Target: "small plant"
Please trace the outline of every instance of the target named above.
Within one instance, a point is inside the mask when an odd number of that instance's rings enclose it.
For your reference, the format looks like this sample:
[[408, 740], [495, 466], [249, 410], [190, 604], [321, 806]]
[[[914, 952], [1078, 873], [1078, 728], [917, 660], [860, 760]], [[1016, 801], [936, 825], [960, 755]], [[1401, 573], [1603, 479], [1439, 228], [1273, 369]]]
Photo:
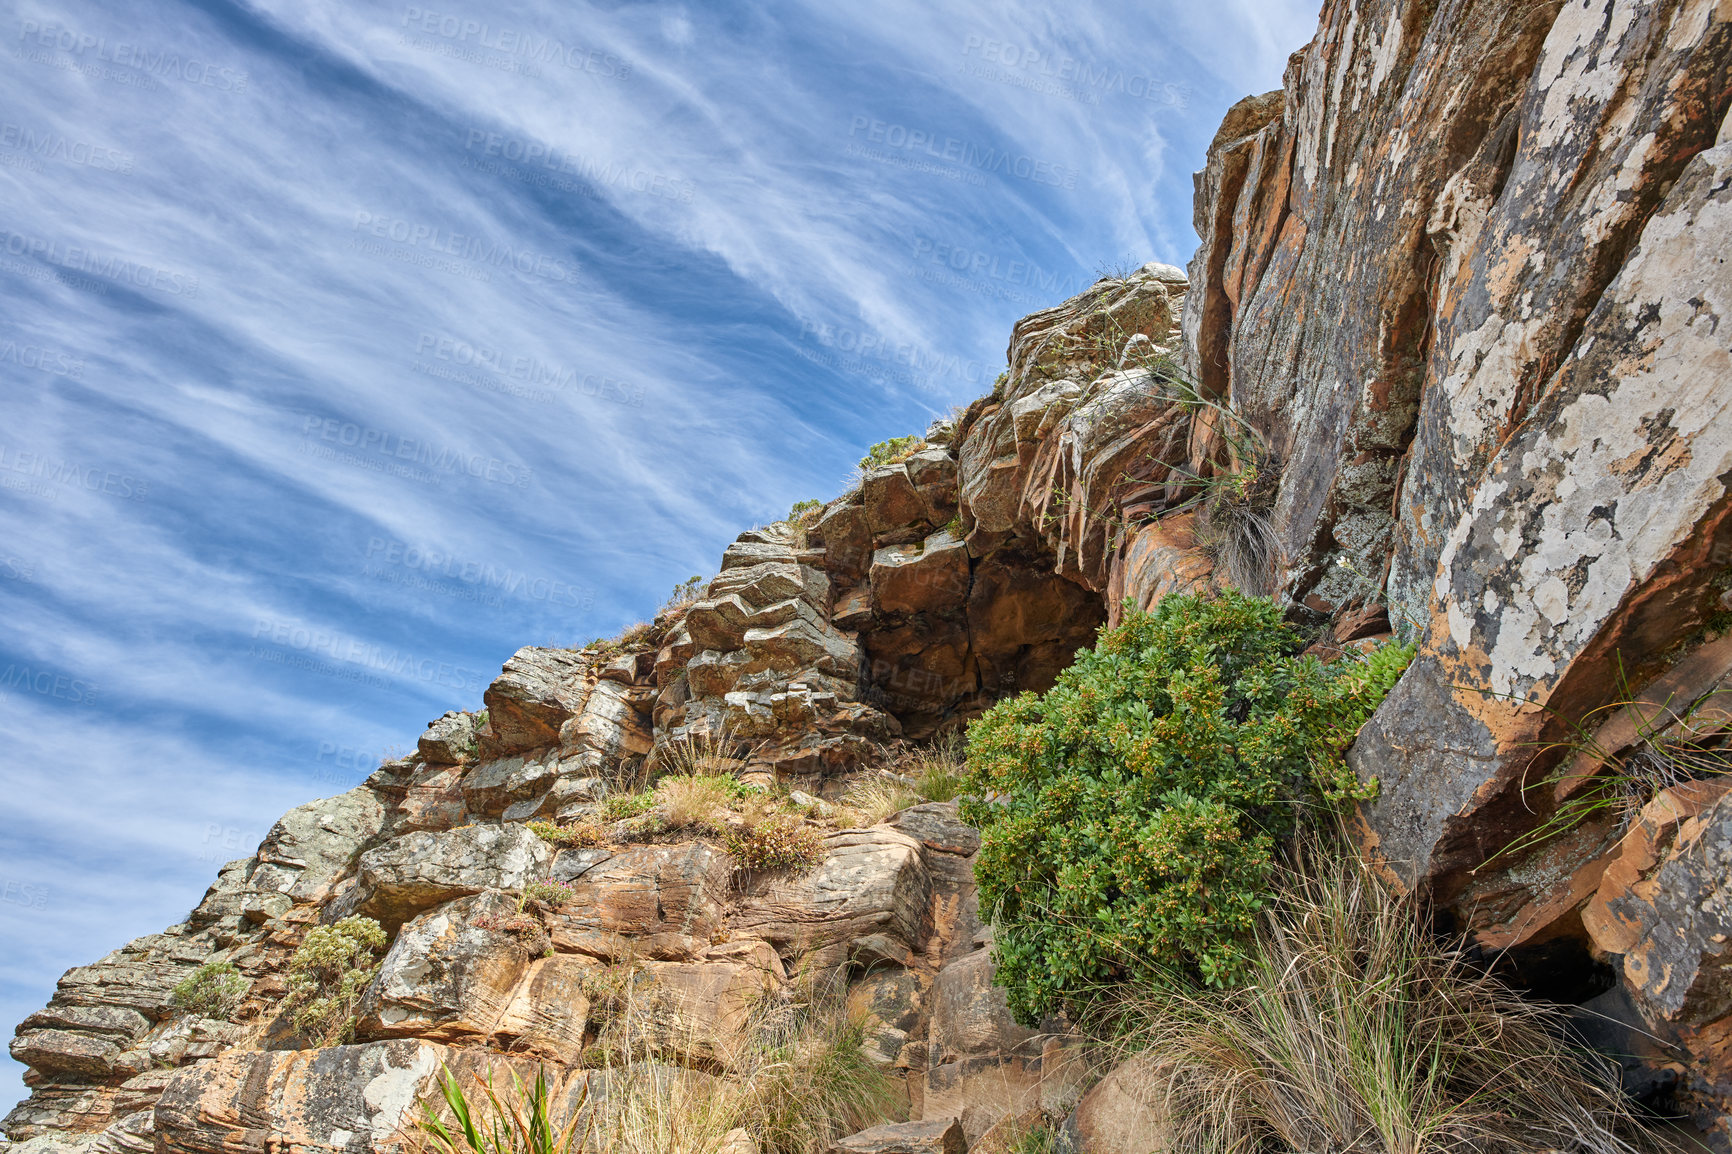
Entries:
[[1618, 1084], [1616, 1063], [1572, 1047], [1563, 1011], [1520, 997], [1431, 934], [1414, 902], [1391, 895], [1351, 853], [1313, 843], [1307, 872], [1287, 872], [1259, 923], [1247, 984], [1237, 990], [1209, 991], [1168, 984], [1126, 997], [1120, 1006], [1123, 1049], [1143, 1052], [1141, 1084], [1125, 1087], [1164, 1103], [1173, 1151], [1261, 1150], [1515, 1153], [1540, 1150], [1632, 1154], [1643, 1146]]
[[1102, 633], [1045, 695], [1024, 694], [995, 704], [969, 731], [964, 819], [983, 831], [976, 871], [982, 907], [996, 923], [994, 954], [1013, 1016], [1027, 1026], [1059, 1008], [1081, 1012], [1105, 982], [1162, 972], [1215, 985], [1234, 985], [1249, 973], [1255, 916], [1268, 897], [1277, 863], [1277, 839], [1292, 831], [1305, 813], [1330, 814], [1374, 793], [1377, 782], [1358, 783], [1341, 754], [1410, 659], [1411, 650], [1387, 646], [1361, 661], [1325, 665], [1299, 653], [1303, 645], [1274, 602], [1228, 590], [1218, 598], [1170, 595], [1148, 614], [1127, 603], [1124, 625]]
[[904, 751], [898, 765], [899, 770], [913, 782], [913, 787], [923, 800], [934, 802], [948, 802], [960, 796], [966, 784], [966, 751], [962, 734], [954, 731], [928, 744], [910, 747]]
[[440, 1091], [446, 1107], [445, 1118], [424, 1102], [410, 1144], [421, 1154], [566, 1154], [586, 1147], [587, 1083], [576, 1101], [557, 1109], [543, 1070], [539, 1068], [532, 1083], [526, 1086], [514, 1069], [504, 1099], [494, 1088], [492, 1071], [467, 1092], [448, 1068], [444, 1068]]
[[857, 812], [863, 825], [874, 825], [884, 821], [902, 810], [919, 803], [923, 798], [897, 777], [880, 775], [854, 782], [841, 796], [842, 803]]
[[575, 891], [570, 888], [552, 881], [545, 882], [531, 882], [525, 886], [522, 895], [524, 901], [540, 903], [557, 908], [572, 900]]
[[808, 527], [816, 522], [824, 507], [823, 502], [813, 499], [807, 499], [794, 502], [786, 519], [787, 522], [795, 526]]
[[607, 840], [605, 831], [594, 822], [579, 821], [567, 826], [561, 826], [552, 821], [544, 820], [526, 822], [526, 828], [548, 843], [560, 847], [590, 847], [605, 844]]
[[345, 1043], [354, 1032], [354, 1008], [379, 967], [378, 955], [388, 940], [380, 924], [368, 917], [350, 916], [331, 924], [312, 928], [288, 963], [289, 992], [283, 1007], [291, 1012], [294, 1026], [322, 1047]]
[[1562, 798], [1539, 825], [1488, 859], [1493, 860], [1533, 849], [1597, 816], [1609, 817], [1621, 834], [1654, 796], [1685, 782], [1732, 774], [1732, 707], [1732, 692], [1716, 684], [1697, 697], [1634, 693], [1620, 662], [1618, 668], [1620, 698], [1573, 721], [1547, 708], [1552, 718], [1567, 728], [1569, 738], [1540, 745], [1541, 755], [1560, 751], [1566, 756], [1558, 768], [1539, 782], [1524, 785], [1524, 792], [1538, 792], [1542, 798]]
[[873, 444], [859, 463], [858, 468], [863, 472], [870, 472], [878, 468], [899, 463], [913, 454], [923, 443], [919, 437], [911, 435], [893, 438]]
[[661, 611], [665, 613], [683, 608], [701, 599], [706, 580], [698, 575], [694, 575], [675, 585], [669, 598], [663, 605]]
[[724, 846], [739, 868], [750, 870], [784, 870], [799, 872], [810, 870], [824, 859], [826, 853], [822, 834], [792, 814], [774, 814], [751, 826], [729, 831], [724, 839]]
[[246, 997], [251, 985], [232, 962], [219, 961], [203, 963], [192, 974], [175, 985], [172, 991], [172, 1000], [176, 1006], [199, 1017], [226, 1020]]
[[601, 805], [601, 811], [604, 821], [615, 822], [641, 816], [656, 807], [658, 800], [657, 795], [652, 792], [631, 794], [613, 794], [604, 799]]

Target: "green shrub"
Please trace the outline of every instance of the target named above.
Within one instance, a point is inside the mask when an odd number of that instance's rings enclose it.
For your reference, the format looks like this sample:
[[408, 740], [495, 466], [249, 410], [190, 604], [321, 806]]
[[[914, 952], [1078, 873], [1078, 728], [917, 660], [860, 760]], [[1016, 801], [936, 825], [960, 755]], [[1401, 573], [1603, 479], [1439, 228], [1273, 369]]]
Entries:
[[792, 524], [799, 525], [815, 523], [824, 507], [823, 502], [815, 499], [807, 499], [794, 502], [786, 521]]
[[724, 838], [724, 846], [740, 868], [752, 870], [783, 869], [799, 872], [810, 869], [823, 860], [825, 851], [822, 835], [793, 814], [775, 814], [746, 829], [731, 830]]
[[872, 445], [865, 456], [859, 461], [859, 468], [865, 472], [884, 466], [898, 463], [912, 454], [922, 442], [920, 437], [912, 435], [892, 438]]
[[1293, 831], [1300, 811], [1329, 813], [1376, 791], [1360, 785], [1340, 755], [1405, 666], [1412, 651], [1395, 647], [1329, 666], [1298, 654], [1302, 643], [1273, 602], [1229, 590], [1217, 598], [1170, 595], [1150, 614], [1130, 610], [1124, 625], [1103, 633], [1046, 695], [1023, 694], [996, 704], [970, 729], [963, 817], [984, 832], [976, 870], [982, 906], [996, 921], [995, 957], [1013, 1014], [1026, 1025], [1059, 1008], [1083, 1009], [1091, 989], [1134, 973], [1199, 978], [1208, 985], [1232, 985], [1247, 973], [1254, 922], [1269, 893], [1279, 839]]
[[603, 844], [606, 840], [604, 831], [594, 822], [579, 821], [565, 827], [549, 820], [535, 820], [525, 823], [527, 828], [547, 843], [561, 847], [583, 847]]
[[239, 1006], [250, 988], [250, 984], [230, 961], [202, 963], [192, 974], [175, 985], [172, 991], [172, 999], [175, 1005], [197, 1016], [216, 1019], [226, 1019]]
[[354, 1008], [379, 967], [378, 955], [388, 940], [379, 922], [367, 917], [349, 916], [333, 924], [312, 928], [288, 963], [289, 993], [284, 1004], [297, 1028], [321, 1046], [346, 1043], [354, 1030]]
[[552, 881], [544, 882], [529, 882], [523, 889], [523, 899], [527, 902], [537, 902], [556, 907], [560, 906], [573, 899], [574, 891], [570, 888]]
[[645, 814], [656, 806], [659, 797], [652, 792], [634, 794], [612, 794], [602, 801], [602, 813], [604, 820], [611, 822], [624, 820]]

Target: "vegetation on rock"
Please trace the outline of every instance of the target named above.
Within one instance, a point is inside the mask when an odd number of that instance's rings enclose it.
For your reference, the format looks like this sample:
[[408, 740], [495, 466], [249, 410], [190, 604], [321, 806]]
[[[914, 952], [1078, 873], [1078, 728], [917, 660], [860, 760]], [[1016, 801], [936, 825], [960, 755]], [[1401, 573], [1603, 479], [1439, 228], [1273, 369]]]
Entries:
[[858, 468], [864, 472], [903, 461], [920, 447], [922, 440], [919, 436], [909, 435], [893, 438], [873, 444], [859, 463]]
[[740, 829], [731, 829], [724, 837], [724, 847], [741, 869], [804, 871], [823, 861], [825, 850], [822, 835], [798, 817], [790, 814], [773, 814], [758, 822]]
[[176, 1006], [197, 1016], [216, 1019], [227, 1019], [246, 997], [250, 984], [231, 961], [202, 963], [192, 974], [175, 985], [172, 991], [172, 1000]]
[[1392, 896], [1352, 853], [1313, 844], [1301, 870], [1284, 871], [1249, 951], [1248, 981], [1239, 989], [1212, 991], [1173, 983], [1121, 1001], [1126, 1047], [1143, 1053], [1135, 1068], [1165, 1100], [1174, 1151], [1335, 1150], [1516, 1152], [1548, 1149], [1620, 1154], [1639, 1148], [1614, 1062], [1572, 1047], [1562, 1010], [1522, 998], [1432, 935], [1414, 902]]
[[320, 1046], [339, 1045], [350, 1040], [355, 1024], [355, 1007], [379, 967], [379, 954], [388, 940], [379, 922], [364, 916], [349, 916], [335, 923], [310, 929], [288, 964], [289, 992], [283, 1008], [291, 1013], [294, 1026]]
[[995, 958], [1015, 1018], [1028, 1025], [1059, 1009], [1081, 1009], [1101, 984], [1136, 974], [1165, 973], [1226, 987], [1252, 972], [1255, 918], [1270, 896], [1280, 841], [1309, 816], [1336, 812], [1377, 788], [1357, 781], [1340, 754], [1410, 660], [1410, 651], [1396, 646], [1328, 666], [1307, 655], [1275, 603], [1229, 590], [1218, 597], [1169, 595], [1150, 613], [1134, 611], [1060, 675], [1052, 691], [1000, 701], [969, 729], [966, 818], [984, 833], [976, 871], [983, 909], [996, 923]]
[[526, 823], [527, 828], [538, 837], [550, 844], [561, 847], [585, 847], [603, 844], [606, 839], [604, 830], [594, 822], [578, 821], [564, 827], [552, 821], [537, 820]]

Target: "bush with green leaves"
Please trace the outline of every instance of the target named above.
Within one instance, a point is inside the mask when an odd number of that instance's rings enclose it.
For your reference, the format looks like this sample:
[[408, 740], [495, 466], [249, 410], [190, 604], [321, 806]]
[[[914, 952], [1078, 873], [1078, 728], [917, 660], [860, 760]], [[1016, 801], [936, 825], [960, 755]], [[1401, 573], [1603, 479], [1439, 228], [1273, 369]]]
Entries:
[[201, 1017], [225, 1020], [243, 1001], [251, 985], [231, 961], [206, 962], [172, 988], [172, 1000], [177, 1007]]
[[918, 449], [922, 442], [921, 437], [910, 435], [890, 439], [873, 444], [859, 463], [859, 469], [868, 472], [876, 468], [901, 462]]
[[997, 971], [1016, 1019], [1028, 1025], [1059, 1009], [1085, 1010], [1096, 990], [1129, 976], [1198, 979], [1211, 986], [1233, 985], [1248, 972], [1255, 919], [1270, 893], [1280, 844], [1302, 820], [1315, 820], [1374, 794], [1376, 781], [1362, 785], [1343, 761], [1343, 751], [1411, 659], [1411, 650], [1392, 646], [1330, 665], [1301, 654], [1302, 641], [1273, 602], [1229, 590], [1218, 597], [1170, 595], [1148, 614], [1128, 605], [1124, 624], [1101, 635], [1043, 696], [1027, 693], [999, 702], [969, 729], [965, 818], [984, 834], [976, 869], [982, 907], [994, 916]]
[[297, 1029], [320, 1045], [339, 1045], [350, 1039], [355, 1024], [354, 1009], [378, 969], [380, 953], [388, 939], [380, 924], [369, 917], [349, 916], [329, 925], [318, 926], [309, 931], [288, 964], [289, 992], [285, 1004]]

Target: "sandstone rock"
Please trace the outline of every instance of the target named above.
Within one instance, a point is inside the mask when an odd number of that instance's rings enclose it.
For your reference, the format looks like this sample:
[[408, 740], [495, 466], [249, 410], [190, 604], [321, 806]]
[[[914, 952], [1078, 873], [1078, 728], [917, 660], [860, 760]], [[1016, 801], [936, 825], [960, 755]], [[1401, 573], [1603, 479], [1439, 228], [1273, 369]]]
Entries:
[[749, 530], [741, 535], [725, 550], [721, 567], [722, 572], [750, 567], [767, 562], [782, 563], [797, 563], [794, 532], [786, 524], [776, 524], [763, 529]]
[[[1355, 765], [1384, 782], [1381, 798], [1366, 810], [1369, 834], [1392, 872], [1414, 885], [1477, 866], [1496, 844], [1469, 832], [1488, 803], [1505, 795], [1533, 756], [1551, 708], [1578, 717], [1620, 692], [1608, 651], [1650, 655], [1697, 629], [1713, 610], [1718, 593], [1707, 584], [1716, 532], [1732, 533], [1722, 502], [1732, 459], [1732, 402], [1718, 396], [1705, 366], [1724, 363], [1726, 351], [1706, 340], [1699, 310], [1732, 299], [1732, 271], [1717, 255], [1732, 238], [1731, 142], [1696, 155], [1647, 225], [1621, 273], [1587, 318], [1581, 340], [1517, 435], [1492, 459], [1462, 519], [1448, 527], [1435, 585], [1442, 604], [1414, 666], [1392, 693], [1355, 746]], [[1641, 681], [1643, 670], [1632, 659], [1625, 672]], [[1411, 755], [1414, 733], [1430, 735]]]
[[1016, 1025], [1007, 1007], [1005, 989], [992, 983], [994, 970], [989, 950], [978, 950], [946, 965], [937, 975], [930, 995], [931, 1011], [930, 1042], [933, 1066], [982, 1055], [1039, 1054], [1038, 1032]]
[[874, 969], [853, 983], [848, 990], [848, 1008], [866, 1025], [865, 1050], [869, 1059], [882, 1066], [895, 1066], [914, 1036], [923, 1032], [921, 981], [912, 973], [900, 967]]
[[1124, 599], [1128, 597], [1141, 609], [1148, 610], [1169, 594], [1202, 592], [1210, 587], [1214, 569], [1213, 559], [1197, 539], [1194, 514], [1187, 513], [1142, 526], [1133, 532], [1119, 562], [1114, 568], [1108, 591], [1109, 625], [1118, 625]]
[[862, 480], [861, 497], [866, 515], [866, 520], [875, 544], [883, 544], [885, 535], [901, 536], [924, 526], [928, 505], [916, 488], [904, 463], [875, 468]]
[[390, 932], [415, 915], [451, 900], [492, 889], [520, 890], [526, 883], [547, 877], [554, 852], [527, 828], [514, 826], [469, 826], [442, 833], [412, 832], [361, 856], [353, 911], [376, 919]]
[[511, 918], [516, 912], [516, 900], [500, 893], [485, 893], [446, 903], [403, 924], [359, 1008], [357, 1036], [362, 1039], [416, 1036], [453, 1044], [485, 1038], [491, 1033], [530, 964], [531, 956], [522, 935], [481, 927], [478, 920]]
[[418, 738], [418, 751], [423, 761], [435, 765], [448, 765], [457, 763], [476, 753], [476, 738], [472, 715], [462, 712], [451, 711], [429, 724], [427, 731]]
[[830, 1146], [830, 1154], [966, 1154], [967, 1144], [960, 1120], [952, 1119], [895, 1123], [875, 1127], [838, 1140]]
[[[703, 952], [724, 920], [731, 868], [725, 856], [705, 843], [695, 842], [674, 846], [641, 846], [594, 860], [576, 858], [571, 850], [563, 852], [555, 876], [574, 889], [574, 897], [548, 919], [552, 938], [558, 949], [579, 952], [610, 960], [630, 954], [653, 958], [689, 959]], [[586, 862], [580, 872], [575, 868], [580, 861]]]
[[302, 1051], [238, 1051], [181, 1071], [166, 1087], [155, 1111], [156, 1149], [163, 1154], [334, 1154], [369, 1154], [390, 1140], [410, 1114], [419, 1098], [435, 1086], [442, 1062], [452, 1054], [445, 1047], [412, 1039]]
[[488, 713], [488, 724], [496, 756], [551, 745], [558, 740], [561, 725], [581, 710], [595, 679], [588, 659], [576, 651], [530, 647], [520, 649], [505, 665], [501, 674], [483, 694]]
[[1160, 1084], [1144, 1060], [1132, 1058], [1111, 1072], [1081, 1099], [1073, 1113], [1067, 1118], [1062, 1132], [1080, 1154], [1164, 1154], [1173, 1147]]
[[873, 551], [871, 526], [864, 506], [859, 504], [836, 504], [829, 508], [819, 522], [817, 532], [825, 542], [825, 568], [833, 579], [844, 584], [851, 584], [865, 575], [870, 564]]
[[652, 724], [647, 714], [650, 702], [641, 699], [633, 688], [614, 681], [602, 681], [595, 687], [578, 716], [563, 724], [560, 733], [562, 755], [577, 757], [576, 763], [561, 762], [560, 773], [595, 774], [625, 758], [640, 757], [648, 753], [653, 744]]
[[47, 1073], [97, 1079], [106, 1077], [113, 1073], [121, 1048], [111, 1039], [57, 1029], [39, 1029], [20, 1033], [10, 1044], [10, 1053], [16, 1061]]
[[[688, 1063], [725, 1070], [735, 1066], [744, 1055], [751, 1012], [764, 996], [778, 986], [773, 967], [765, 961], [719, 959], [688, 962], [646, 962], [632, 981], [629, 1006], [620, 1020], [610, 1024], [611, 1036], [622, 1043]], [[761, 953], [771, 954], [766, 944], [758, 943]]]
[[834, 947], [845, 949], [851, 941], [881, 932], [910, 950], [918, 950], [923, 938], [923, 922], [931, 891], [920, 843], [903, 833], [880, 826], [867, 830], [847, 830], [825, 837], [826, 859], [810, 873], [793, 876], [762, 876], [753, 878], [730, 925], [774, 943], [781, 953], [798, 955]]
[[443, 830], [464, 824], [469, 820], [461, 786], [465, 771], [461, 766], [432, 766], [420, 770], [412, 775], [391, 816], [391, 833], [396, 834], [413, 830]]
[[49, 1006], [30, 1015], [19, 1027], [20, 1032], [36, 1029], [73, 1030], [128, 1040], [140, 1036], [149, 1028], [150, 1022], [144, 1015], [129, 1007], [108, 1005], [82, 1006], [51, 1003]]
[[289, 811], [272, 828], [258, 849], [259, 866], [249, 878], [249, 890], [283, 894], [297, 902], [322, 902], [329, 897], [336, 882], [350, 873], [359, 854], [377, 840], [385, 823], [385, 808], [375, 793], [363, 786], [333, 798], [313, 802]]
[[961, 820], [957, 802], [922, 802], [900, 811], [889, 819], [886, 824], [920, 841], [927, 849], [954, 854], [971, 855], [980, 847], [980, 832]]
[[592, 958], [560, 954], [533, 960], [511, 996], [511, 1000], [493, 1024], [490, 1045], [565, 1065], [575, 1063], [582, 1053], [590, 1006], [586, 981], [601, 965]]
[[871, 591], [875, 609], [881, 613], [908, 613], [931, 612], [960, 606], [967, 597], [970, 584], [970, 565], [966, 546], [947, 531], [941, 530], [918, 544], [890, 546], [875, 551], [870, 572]]
[[462, 778], [462, 794], [467, 811], [476, 816], [498, 818], [515, 802], [533, 798], [548, 790], [557, 773], [557, 762], [547, 753], [529, 759], [519, 756], [495, 759], [474, 766]]

